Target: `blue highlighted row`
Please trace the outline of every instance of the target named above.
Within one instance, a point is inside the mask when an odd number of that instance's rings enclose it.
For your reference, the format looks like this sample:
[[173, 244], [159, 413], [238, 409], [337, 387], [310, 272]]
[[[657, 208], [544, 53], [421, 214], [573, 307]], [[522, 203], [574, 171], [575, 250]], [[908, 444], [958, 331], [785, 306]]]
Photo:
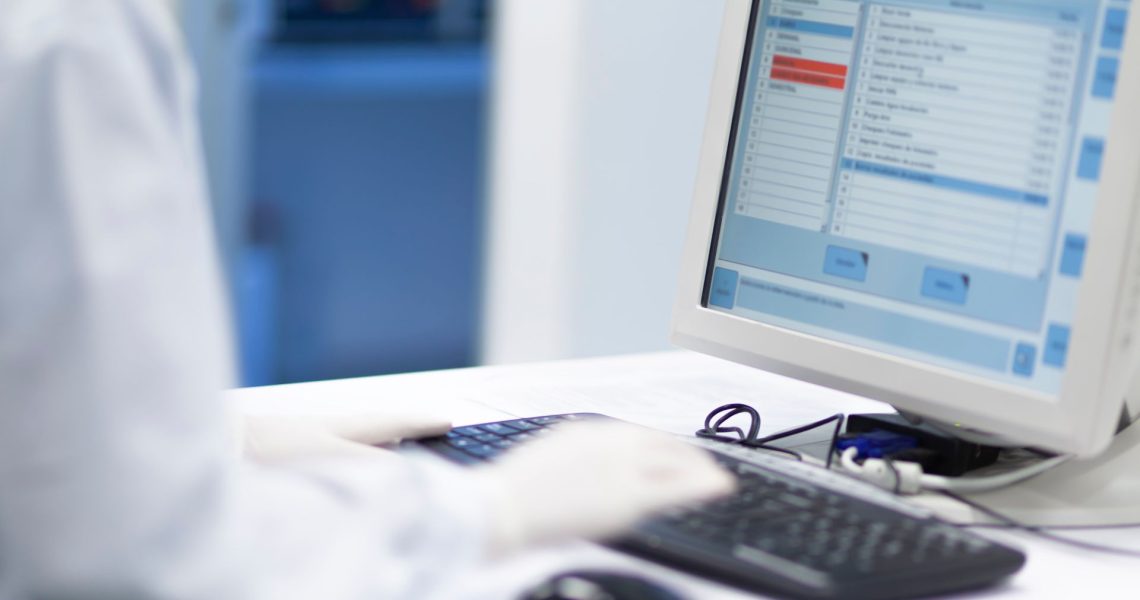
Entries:
[[854, 37], [854, 28], [847, 26], [771, 16], [766, 22], [769, 27], [799, 32], [851, 39]]
[[1048, 204], [1047, 196], [997, 186], [900, 168], [844, 158], [842, 165], [844, 169], [853, 170], [932, 186], [962, 192], [992, 197], [997, 199], [1043, 206]]

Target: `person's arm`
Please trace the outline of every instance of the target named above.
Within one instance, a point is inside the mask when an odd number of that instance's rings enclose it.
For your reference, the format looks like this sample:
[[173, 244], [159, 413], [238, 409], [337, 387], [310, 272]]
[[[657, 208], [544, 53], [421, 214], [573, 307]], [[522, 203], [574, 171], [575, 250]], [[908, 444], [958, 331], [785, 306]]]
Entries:
[[398, 463], [365, 463], [290, 471], [243, 467], [231, 457], [219, 391], [232, 385], [231, 352], [197, 149], [191, 79], [171, 21], [158, 3], [147, 0], [8, 0], [0, 5], [0, 549], [6, 586], [14, 583], [23, 598], [291, 598], [406, 597], [421, 589], [429, 572], [471, 562], [483, 549], [483, 508], [471, 477]]
[[655, 509], [724, 492], [732, 485], [705, 454], [639, 430], [583, 431], [555, 434], [497, 466], [466, 472], [429, 461], [384, 456], [269, 468], [236, 461], [219, 392], [232, 384], [231, 350], [199, 159], [190, 69], [163, 4], [148, 0], [6, 0], [0, 3], [0, 597], [111, 599], [429, 598], [481, 559], [537, 543], [614, 533]]

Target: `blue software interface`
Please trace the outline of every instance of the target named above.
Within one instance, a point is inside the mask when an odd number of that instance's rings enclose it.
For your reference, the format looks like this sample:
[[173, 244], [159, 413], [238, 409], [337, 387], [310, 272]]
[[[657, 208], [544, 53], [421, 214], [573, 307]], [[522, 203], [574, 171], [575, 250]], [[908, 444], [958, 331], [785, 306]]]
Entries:
[[1126, 0], [774, 0], [756, 3], [705, 298], [707, 308], [1055, 395], [1060, 391], [1098, 185], [1130, 2]]

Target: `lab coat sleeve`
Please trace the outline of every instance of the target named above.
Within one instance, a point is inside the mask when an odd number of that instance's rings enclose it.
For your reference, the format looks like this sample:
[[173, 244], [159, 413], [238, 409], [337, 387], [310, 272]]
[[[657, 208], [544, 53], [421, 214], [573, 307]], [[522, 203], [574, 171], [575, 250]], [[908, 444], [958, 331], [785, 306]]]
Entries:
[[231, 384], [231, 351], [198, 154], [191, 78], [173, 21], [161, 3], [148, 0], [6, 0], [0, 4], [0, 596], [6, 598], [166, 598], [251, 599], [424, 598], [479, 559], [484, 551], [484, 495], [473, 476], [432, 463], [402, 460], [320, 464], [279, 471], [241, 464], [232, 453], [219, 391]]

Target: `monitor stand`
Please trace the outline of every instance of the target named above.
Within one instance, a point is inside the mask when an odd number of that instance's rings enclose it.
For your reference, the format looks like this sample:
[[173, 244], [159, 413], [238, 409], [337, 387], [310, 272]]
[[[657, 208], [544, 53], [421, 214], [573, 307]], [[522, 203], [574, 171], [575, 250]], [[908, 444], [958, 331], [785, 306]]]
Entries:
[[[1093, 459], [1071, 461], [1032, 479], [998, 491], [966, 495], [969, 499], [1023, 525], [1042, 527], [1080, 527], [1140, 525], [1140, 420], [1123, 428], [1105, 453]], [[942, 517], [956, 523], [999, 523], [994, 517], [940, 494], [926, 494], [915, 498], [917, 502], [932, 509]]]

